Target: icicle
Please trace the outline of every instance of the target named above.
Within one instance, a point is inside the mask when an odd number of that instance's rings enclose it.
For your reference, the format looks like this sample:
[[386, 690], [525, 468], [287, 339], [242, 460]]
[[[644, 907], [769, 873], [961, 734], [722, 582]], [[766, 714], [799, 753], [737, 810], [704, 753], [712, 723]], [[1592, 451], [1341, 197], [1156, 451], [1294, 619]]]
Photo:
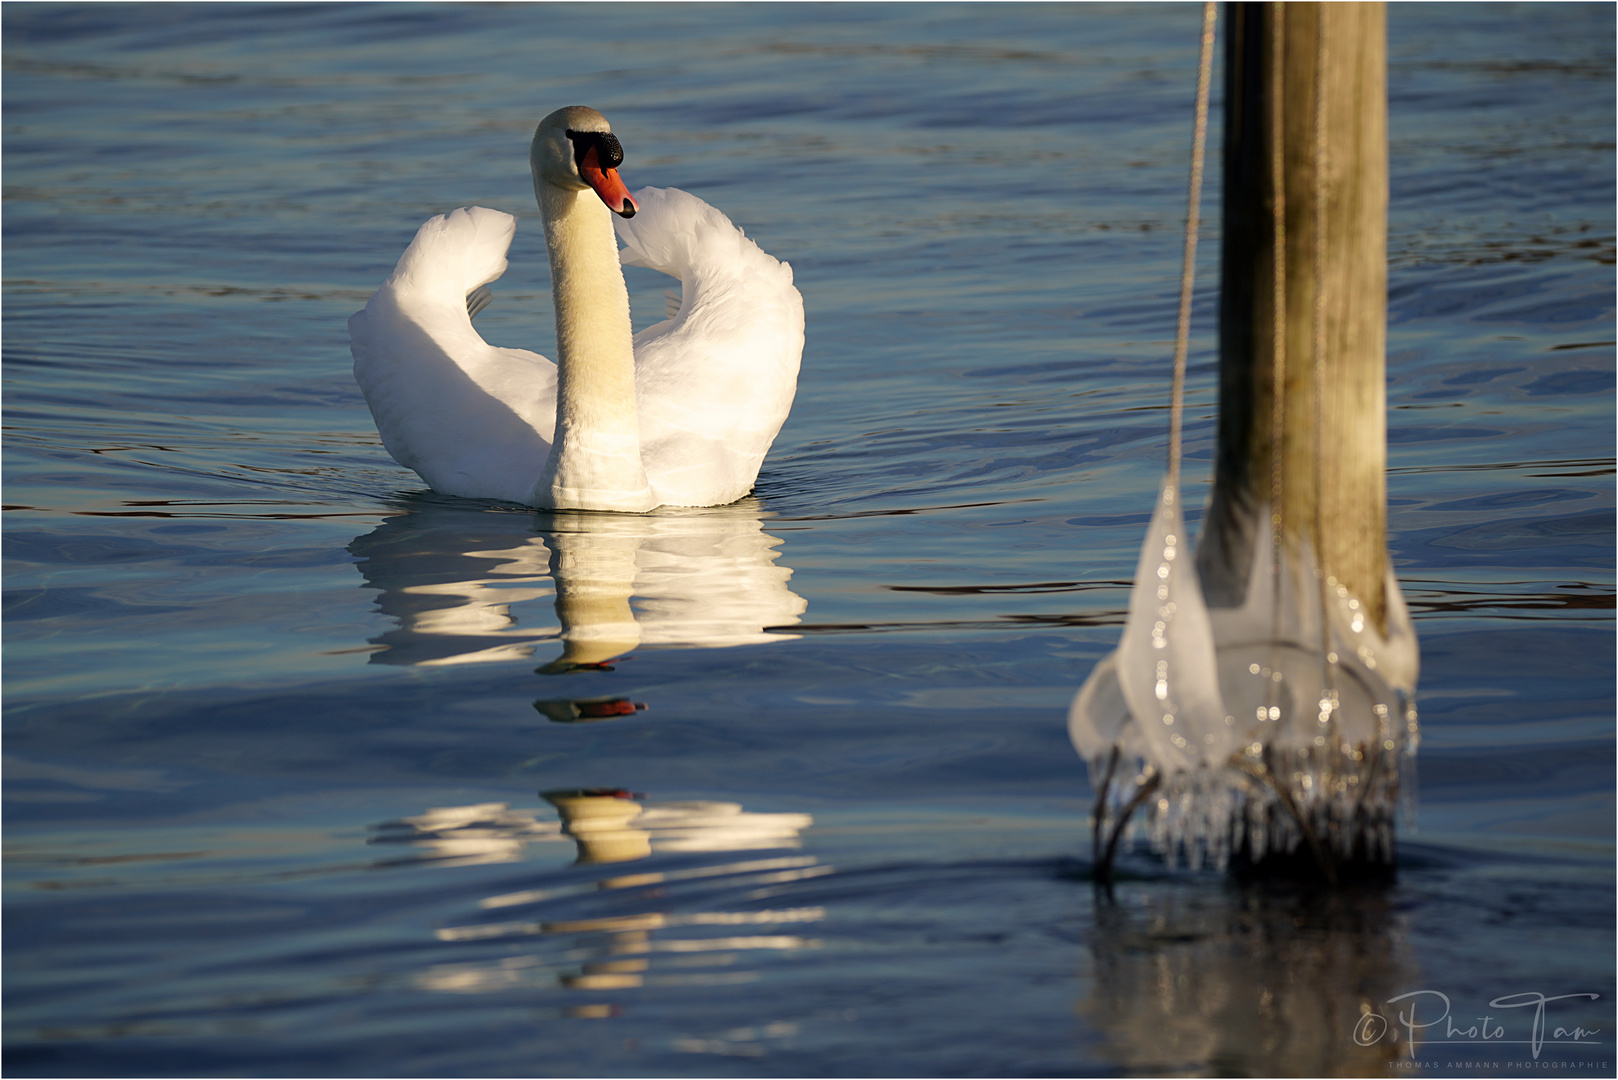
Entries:
[[[1176, 491], [1166, 482], [1144, 543], [1121, 646], [1097, 665], [1070, 708], [1069, 731], [1099, 787], [1108, 775], [1116, 782], [1105, 803], [1115, 817], [1150, 775], [1162, 782], [1147, 808], [1150, 846], [1171, 865], [1224, 867], [1237, 851], [1253, 862], [1309, 844], [1339, 862], [1392, 860], [1392, 815], [1409, 807], [1418, 730], [1410, 697], [1420, 662], [1414, 633], [1395, 578], [1387, 583], [1388, 633], [1377, 632], [1359, 599], [1328, 577], [1325, 635], [1321, 634], [1320, 590], [1308, 545], [1283, 554], [1277, 604], [1269, 530], [1257, 529], [1246, 598], [1239, 608], [1207, 609], [1184, 538]], [[1115, 747], [1123, 764], [1104, 771]]]
[[[1399, 799], [1409, 808], [1418, 733], [1411, 699], [1420, 665], [1413, 628], [1392, 572], [1384, 583], [1387, 630], [1379, 633], [1361, 600], [1314, 565], [1316, 545], [1266, 507], [1256, 507], [1246, 596], [1239, 607], [1208, 610], [1185, 532], [1180, 491], [1184, 389], [1215, 10], [1206, 3], [1171, 398], [1168, 468], [1140, 554], [1126, 622], [1117, 650], [1099, 663], [1069, 709], [1069, 736], [1090, 765], [1097, 788], [1098, 880], [1106, 880], [1111, 852], [1128, 815], [1145, 802], [1151, 847], [1170, 864], [1225, 866], [1234, 854], [1253, 862], [1306, 845], [1329, 880], [1336, 862], [1393, 858], [1391, 814]], [[1325, 361], [1325, 277], [1326, 133], [1324, 14], [1317, 13], [1314, 102], [1313, 296], [1313, 486], [1323, 490], [1322, 410]], [[1271, 497], [1278, 509], [1286, 503], [1284, 438], [1287, 367], [1286, 192], [1279, 139], [1273, 143], [1274, 308]], [[1104, 817], [1116, 819], [1105, 851], [1099, 841]], [[1274, 99], [1275, 131], [1282, 131], [1280, 97]], [[1317, 534], [1323, 527], [1318, 501], [1312, 516]]]
[[1221, 698], [1211, 626], [1186, 535], [1176, 487], [1165, 479], [1140, 555], [1125, 628], [1117, 651], [1116, 678], [1148, 753], [1148, 761], [1166, 774], [1224, 760], [1235, 745], [1233, 721], [1229, 723]]

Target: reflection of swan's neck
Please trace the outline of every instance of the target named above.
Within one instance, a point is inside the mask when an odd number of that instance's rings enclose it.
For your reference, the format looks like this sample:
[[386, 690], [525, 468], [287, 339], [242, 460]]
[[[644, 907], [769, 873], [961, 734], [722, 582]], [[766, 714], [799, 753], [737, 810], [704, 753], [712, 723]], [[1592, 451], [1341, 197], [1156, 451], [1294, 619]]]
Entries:
[[580, 791], [576, 793], [550, 793], [543, 796], [557, 808], [564, 827], [578, 845], [578, 864], [622, 862], [646, 857], [651, 854], [650, 833], [630, 827], [630, 822], [642, 813], [642, 806], [637, 802], [615, 795], [595, 795]]
[[558, 349], [557, 418], [553, 448], [533, 496], [541, 506], [641, 512], [656, 505], [645, 476], [640, 450], [631, 323], [628, 300], [609, 211], [590, 189], [574, 191], [543, 182], [537, 185], [550, 258]]
[[641, 639], [641, 631], [630, 605], [636, 575], [638, 543], [614, 537], [599, 537], [586, 533], [559, 532], [554, 536], [551, 568], [556, 590], [556, 608], [565, 649], [560, 661], [569, 664], [598, 664], [634, 648]]

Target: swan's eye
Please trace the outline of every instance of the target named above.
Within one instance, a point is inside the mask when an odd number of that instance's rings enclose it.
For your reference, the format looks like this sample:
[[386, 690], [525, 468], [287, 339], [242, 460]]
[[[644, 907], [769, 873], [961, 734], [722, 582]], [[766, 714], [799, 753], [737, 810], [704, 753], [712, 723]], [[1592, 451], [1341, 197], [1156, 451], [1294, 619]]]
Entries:
[[587, 152], [591, 147], [596, 148], [598, 165], [603, 170], [614, 169], [621, 165], [624, 156], [621, 145], [615, 136], [609, 132], [582, 132], [570, 130], [565, 132], [574, 145], [576, 166], [582, 166]]

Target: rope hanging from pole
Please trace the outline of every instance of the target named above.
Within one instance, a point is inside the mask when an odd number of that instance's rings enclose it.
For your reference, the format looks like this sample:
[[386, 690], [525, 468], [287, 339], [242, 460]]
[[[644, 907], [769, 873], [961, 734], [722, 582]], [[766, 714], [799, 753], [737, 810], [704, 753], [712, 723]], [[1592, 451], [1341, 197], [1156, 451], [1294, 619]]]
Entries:
[[[1200, 228], [1200, 203], [1204, 166], [1217, 5], [1213, 0], [1206, 0], [1203, 10], [1190, 176], [1189, 180], [1171, 400], [1168, 474], [1160, 494], [1162, 505], [1173, 508], [1174, 519], [1178, 521], [1184, 401], [1184, 388], [1198, 235]], [[1112, 865], [1121, 836], [1135, 810], [1147, 800], [1157, 788], [1160, 779], [1154, 776], [1138, 781], [1134, 796], [1114, 815], [1110, 830], [1106, 829], [1109, 794], [1120, 757], [1119, 749], [1114, 745], [1105, 774], [1097, 784], [1092, 840], [1097, 885], [1110, 886]], [[1180, 543], [1175, 534], [1160, 538], [1172, 549]], [[1168, 597], [1168, 585], [1162, 585], [1159, 596]], [[1176, 524], [1172, 533], [1183, 533], [1183, 527]], [[1164, 565], [1159, 576], [1170, 573]], [[1166, 670], [1166, 663], [1159, 663], [1159, 670]], [[1158, 628], [1166, 628], [1166, 622], [1158, 622]], [[1181, 738], [1180, 746], [1189, 745]]]
[[1214, 0], [1206, 0], [1203, 13], [1187, 214], [1184, 241], [1171, 401], [1171, 426], [1168, 470], [1171, 484], [1178, 488], [1181, 467], [1185, 372], [1186, 368], [1197, 242], [1200, 225], [1200, 210], [1217, 6]]

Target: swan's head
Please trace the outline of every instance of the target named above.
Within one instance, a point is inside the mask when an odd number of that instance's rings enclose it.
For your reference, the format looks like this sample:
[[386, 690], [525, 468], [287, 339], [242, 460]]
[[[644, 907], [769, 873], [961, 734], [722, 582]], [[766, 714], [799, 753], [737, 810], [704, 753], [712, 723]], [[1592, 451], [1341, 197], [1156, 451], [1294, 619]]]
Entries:
[[634, 216], [639, 208], [616, 171], [623, 159], [623, 152], [606, 119], [596, 110], [582, 106], [568, 106], [546, 116], [537, 127], [531, 146], [531, 167], [537, 198], [545, 185], [568, 190], [593, 189], [610, 210], [626, 218]]

